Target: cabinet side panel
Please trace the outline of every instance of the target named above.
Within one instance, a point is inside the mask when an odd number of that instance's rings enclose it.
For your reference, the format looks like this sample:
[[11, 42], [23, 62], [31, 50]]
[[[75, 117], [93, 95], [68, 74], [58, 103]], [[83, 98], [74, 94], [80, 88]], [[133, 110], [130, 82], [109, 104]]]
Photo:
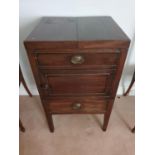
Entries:
[[129, 49], [120, 49], [120, 55], [118, 64], [117, 69], [116, 76], [115, 76], [112, 88], [112, 98], [115, 98], [117, 91], [117, 90], [121, 77], [124, 66], [124, 65], [126, 58], [128, 50]]
[[41, 98], [42, 98], [41, 95], [41, 91], [39, 87], [40, 83], [40, 79], [39, 76], [40, 76], [38, 71], [37, 68], [35, 61], [35, 58], [33, 54], [33, 48], [28, 48], [30, 43], [24, 42], [24, 45], [27, 52], [28, 57], [31, 67], [33, 74], [36, 84], [37, 88]]

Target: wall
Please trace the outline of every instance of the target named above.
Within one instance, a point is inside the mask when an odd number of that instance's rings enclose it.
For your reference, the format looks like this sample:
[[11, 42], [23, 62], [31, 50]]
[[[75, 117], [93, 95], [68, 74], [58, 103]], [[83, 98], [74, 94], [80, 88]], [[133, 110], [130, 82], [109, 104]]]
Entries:
[[[20, 19], [19, 25], [20, 29], [20, 33], [19, 40], [20, 38], [19, 47], [20, 47], [19, 52], [19, 57], [22, 71], [28, 86], [30, 90], [34, 95], [38, 94], [36, 87], [30, 67], [26, 53], [26, 52], [23, 46], [23, 41], [32, 30], [37, 24], [42, 16], [93, 16], [98, 15], [103, 16], [105, 15], [112, 16], [114, 19], [132, 40], [134, 36], [134, 0], [23, 0], [21, 1], [20, 2], [20, 15], [19, 19]], [[122, 94], [124, 90], [125, 89], [126, 89], [131, 79], [131, 76], [134, 70], [134, 44], [133, 44], [129, 51], [129, 52], [121, 81], [119, 86], [118, 93], [118, 94]], [[27, 94], [21, 85], [20, 92], [21, 95], [25, 95]], [[131, 94], [134, 94], [134, 87], [132, 92], [131, 90]]]

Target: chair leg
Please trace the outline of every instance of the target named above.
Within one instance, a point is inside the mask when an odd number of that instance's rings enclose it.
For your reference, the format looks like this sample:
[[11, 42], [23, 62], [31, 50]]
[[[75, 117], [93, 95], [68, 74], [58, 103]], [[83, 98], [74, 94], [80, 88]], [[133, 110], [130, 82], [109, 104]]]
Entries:
[[23, 85], [30, 97], [32, 97], [32, 95], [27, 86], [24, 79], [22, 81]]
[[19, 122], [20, 131], [25, 132], [25, 129], [20, 119]]
[[123, 95], [124, 96], [126, 96], [129, 92], [133, 85], [135, 81], [135, 72], [134, 74], [132, 80], [127, 90]]
[[131, 130], [133, 134], [134, 132], [135, 134], [135, 127]]
[[23, 85], [30, 97], [32, 97], [32, 95], [27, 86], [24, 78], [20, 67], [19, 65], [19, 86], [22, 81]]

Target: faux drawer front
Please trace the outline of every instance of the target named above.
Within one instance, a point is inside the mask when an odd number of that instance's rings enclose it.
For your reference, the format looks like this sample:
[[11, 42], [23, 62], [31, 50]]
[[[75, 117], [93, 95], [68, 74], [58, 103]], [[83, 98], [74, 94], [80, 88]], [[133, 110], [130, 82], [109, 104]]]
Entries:
[[40, 68], [79, 68], [92, 68], [108, 66], [116, 66], [117, 64], [118, 59], [119, 55], [119, 52], [115, 50], [110, 50], [110, 53], [109, 50], [85, 50], [87, 51], [82, 51], [76, 52], [74, 51], [70, 53], [63, 53], [59, 52], [55, 53], [48, 53], [44, 52], [40, 53], [36, 53], [36, 62]]
[[45, 74], [44, 77], [44, 81], [46, 81], [46, 84], [43, 84], [47, 87], [44, 89], [42, 89], [43, 91], [48, 93], [48, 95], [61, 95], [59, 94], [65, 95], [69, 95], [90, 94], [105, 94], [109, 92], [112, 84], [112, 78], [111, 73], [95, 73], [93, 74]]
[[75, 114], [82, 113], [103, 113], [105, 112], [107, 107], [108, 101], [103, 99], [103, 97], [84, 97], [86, 98], [80, 97], [67, 97], [65, 98], [54, 98], [50, 101], [49, 101], [45, 104], [47, 107], [48, 111], [54, 114], [65, 114], [71, 113]]

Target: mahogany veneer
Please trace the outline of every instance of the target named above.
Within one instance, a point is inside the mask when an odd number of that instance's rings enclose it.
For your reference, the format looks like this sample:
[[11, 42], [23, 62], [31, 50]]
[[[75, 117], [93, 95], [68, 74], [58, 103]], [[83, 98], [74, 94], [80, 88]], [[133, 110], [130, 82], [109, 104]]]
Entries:
[[43, 17], [37, 27], [35, 28], [24, 42], [37, 86], [45, 112], [51, 133], [54, 131], [53, 121], [51, 115], [54, 114], [96, 114], [100, 113], [105, 115], [104, 118], [103, 130], [106, 130], [113, 105], [122, 71], [130, 42], [130, 40], [126, 35], [114, 21], [111, 17]]

